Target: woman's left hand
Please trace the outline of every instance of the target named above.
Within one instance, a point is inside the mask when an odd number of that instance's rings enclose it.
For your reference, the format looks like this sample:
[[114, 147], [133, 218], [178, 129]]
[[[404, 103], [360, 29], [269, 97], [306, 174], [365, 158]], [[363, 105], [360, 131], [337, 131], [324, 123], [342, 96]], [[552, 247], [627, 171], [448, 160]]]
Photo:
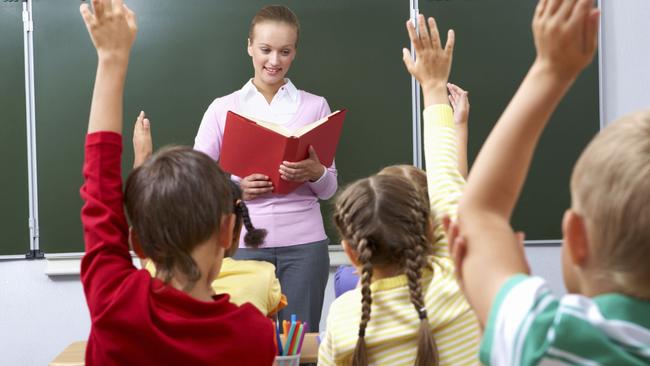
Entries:
[[321, 164], [319, 159], [313, 146], [310, 146], [309, 151], [309, 157], [303, 161], [297, 162], [292, 162], [284, 161], [280, 166], [279, 170], [281, 178], [288, 181], [302, 182], [311, 181], [316, 181], [322, 177], [326, 168]]

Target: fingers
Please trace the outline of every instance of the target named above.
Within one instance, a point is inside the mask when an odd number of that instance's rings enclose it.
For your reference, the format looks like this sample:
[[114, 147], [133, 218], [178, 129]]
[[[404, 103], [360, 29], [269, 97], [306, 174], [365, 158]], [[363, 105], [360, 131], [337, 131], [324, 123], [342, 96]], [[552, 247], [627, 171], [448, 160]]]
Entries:
[[583, 52], [586, 54], [591, 54], [594, 52], [597, 45], [597, 38], [599, 14], [599, 10], [593, 8], [593, 4], [591, 0], [578, 0], [573, 11], [569, 14], [568, 23], [574, 26], [582, 28], [583, 36]]
[[310, 145], [309, 150], [309, 159], [314, 160], [318, 162], [320, 162], [320, 161], [316, 152], [316, 151], [313, 146]]
[[593, 53], [596, 49], [598, 44], [598, 34], [600, 15], [600, 9], [591, 9], [585, 23], [585, 28], [584, 32], [586, 45], [585, 46], [586, 50], [585, 51], [589, 54]]
[[308, 180], [308, 174], [306, 170], [301, 168], [302, 169], [297, 169], [289, 167], [284, 164], [280, 166], [279, 171], [281, 178], [288, 181], [300, 181], [300, 182]]
[[270, 185], [269, 177], [265, 175], [255, 173], [257, 174], [252, 174], [246, 177], [242, 180], [242, 182], [246, 181], [248, 183], [254, 181], [267, 181]]
[[577, 0], [565, 0], [563, 1], [562, 1], [561, 5], [558, 9], [557, 14], [556, 14], [558, 18], [564, 21], [565, 21], [571, 17], [576, 13], [575, 9]]
[[253, 199], [258, 197], [259, 196], [272, 192], [272, 187], [267, 187], [269, 188], [251, 188], [243, 189], [244, 199], [247, 200]]
[[521, 231], [517, 231], [519, 232], [515, 232], [515, 237], [518, 243], [523, 246], [525, 241], [525, 233]]
[[563, 0], [548, 0], [548, 4], [546, 5], [546, 9], [543, 15], [547, 17], [549, 16], [553, 16], [557, 11], [562, 4]]
[[447, 41], [445, 47], [445, 51], [450, 58], [453, 54], [453, 52], [455, 44], [455, 33], [453, 29], [449, 29], [448, 32], [447, 37]]
[[104, 4], [102, 0], [92, 0], [92, 5], [94, 13], [95, 18], [97, 19], [101, 19], [104, 17], [105, 9]]
[[270, 181], [258, 180], [256, 181], [252, 181], [242, 184], [246, 190], [257, 189], [267, 189], [271, 190], [272, 184]]
[[240, 186], [244, 195], [244, 199], [247, 200], [253, 199], [258, 196], [272, 192], [273, 188], [272, 183], [268, 179], [268, 177], [262, 174], [253, 174], [246, 177], [240, 182]]
[[85, 2], [80, 5], [80, 12], [86, 26], [89, 27], [93, 24], [95, 20], [94, 16], [90, 10], [90, 6], [86, 3]]
[[415, 65], [411, 54], [409, 50], [407, 48], [403, 48], [402, 53], [403, 51], [403, 61], [407, 70], [410, 74], [413, 74], [413, 70]]
[[134, 12], [125, 4], [123, 4], [123, 8], [125, 13], [127, 22], [130, 28], [137, 28], [136, 16]]
[[544, 12], [545, 12], [547, 3], [549, 1], [545, 0], [539, 0], [536, 8], [534, 18], [538, 18], [542, 16], [543, 16]]
[[413, 20], [409, 19], [406, 23], [408, 33], [409, 37], [410, 40], [416, 50], [420, 49], [422, 46], [421, 41], [417, 34], [413, 21]]
[[466, 240], [461, 236], [457, 236], [454, 240], [450, 247], [450, 252], [452, 260], [454, 264], [456, 277], [462, 288], [463, 275], [462, 277], [462, 266], [467, 250], [467, 245]]
[[[431, 45], [435, 48], [439, 48], [441, 44], [440, 37], [435, 19], [432, 17], [428, 18], [429, 31], [431, 34], [430, 39], [428, 39], [428, 33], [427, 36], [426, 42], [430, 42]], [[424, 24], [424, 16], [420, 14], [419, 18], [421, 19], [421, 28], [424, 27], [424, 31], [426, 34], [426, 27]], [[422, 38], [422, 30], [420, 30], [420, 35]]]
[[109, 4], [110, 4], [112, 12], [116, 14], [121, 14], [124, 10], [124, 4], [123, 0], [112, 0], [112, 2], [109, 0], [106, 2]]
[[442, 224], [445, 231], [446, 232], [448, 232], [451, 224], [451, 219], [448, 215], [444, 215], [442, 219]]

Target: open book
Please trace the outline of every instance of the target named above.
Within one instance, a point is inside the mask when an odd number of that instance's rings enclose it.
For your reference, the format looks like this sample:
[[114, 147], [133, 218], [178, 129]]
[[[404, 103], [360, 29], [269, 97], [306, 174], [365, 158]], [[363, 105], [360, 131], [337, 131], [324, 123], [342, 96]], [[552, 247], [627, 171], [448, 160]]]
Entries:
[[277, 124], [243, 116], [228, 110], [220, 157], [220, 166], [227, 172], [243, 178], [254, 173], [264, 174], [270, 178], [274, 188], [273, 192], [277, 194], [288, 194], [303, 183], [287, 181], [280, 178], [279, 167], [283, 161], [297, 162], [306, 159], [309, 155], [308, 150], [310, 145], [314, 147], [321, 163], [327, 167], [332, 165], [346, 113], [345, 109], [333, 113], [321, 119], [292, 132]]

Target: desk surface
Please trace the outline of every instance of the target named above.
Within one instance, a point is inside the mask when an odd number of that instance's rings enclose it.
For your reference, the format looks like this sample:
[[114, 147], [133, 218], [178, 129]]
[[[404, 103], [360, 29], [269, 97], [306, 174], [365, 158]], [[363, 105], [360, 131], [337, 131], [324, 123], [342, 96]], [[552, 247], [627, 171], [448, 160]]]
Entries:
[[[84, 366], [85, 362], [85, 355], [86, 341], [78, 341], [71, 344], [58, 355], [54, 360], [49, 363], [49, 366]], [[301, 364], [306, 363], [317, 363], [318, 346], [317, 337], [318, 333], [307, 333], [304, 338], [303, 345], [301, 352]]]

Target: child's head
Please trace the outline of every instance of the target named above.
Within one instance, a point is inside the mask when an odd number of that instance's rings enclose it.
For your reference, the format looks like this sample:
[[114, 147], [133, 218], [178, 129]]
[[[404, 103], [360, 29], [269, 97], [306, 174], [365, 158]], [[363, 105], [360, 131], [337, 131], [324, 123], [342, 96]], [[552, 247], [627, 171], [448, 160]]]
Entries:
[[428, 201], [428, 197], [427, 178], [425, 171], [416, 167], [412, 165], [405, 165], [394, 165], [386, 167], [379, 172], [378, 175], [391, 175], [404, 177], [413, 183], [414, 186], [423, 193]]
[[270, 5], [259, 10], [252, 20], [249, 31], [248, 46], [248, 53], [252, 58], [255, 74], [255, 82], [270, 85], [276, 85], [284, 83], [284, 78], [290, 67], [296, 53], [300, 27], [297, 17], [289, 8], [279, 5]]
[[418, 335], [418, 344], [417, 359], [430, 364], [437, 358], [435, 346], [429, 326], [420, 281], [421, 273], [424, 268], [429, 266], [427, 256], [431, 249], [430, 241], [431, 235], [430, 210], [428, 202], [417, 188], [408, 180], [402, 177], [393, 175], [375, 175], [358, 181], [347, 187], [339, 196], [336, 201], [334, 220], [342, 239], [346, 252], [356, 266], [361, 268], [362, 315], [359, 330], [359, 338], [355, 349], [354, 364], [367, 364], [365, 344], [365, 330], [370, 318], [371, 291], [370, 284], [374, 269], [393, 270], [406, 274], [412, 303], [415, 309], [414, 316], [419, 316], [421, 320]]
[[[164, 282], [169, 282], [176, 272], [181, 274], [188, 280], [187, 291], [201, 277], [201, 273], [192, 256], [193, 249], [213, 239], [215, 247], [226, 248], [231, 244], [233, 220], [225, 220], [233, 211], [232, 194], [227, 177], [213, 160], [205, 154], [186, 147], [169, 147], [160, 150], [131, 173], [126, 182], [124, 199], [127, 213], [132, 225], [138, 243], [145, 255], [152, 260]], [[215, 277], [218, 271], [214, 272], [207, 275]], [[219, 260], [215, 254], [215, 264]]]
[[264, 229], [255, 228], [253, 225], [248, 212], [248, 208], [242, 198], [242, 191], [238, 184], [230, 180], [230, 187], [233, 195], [235, 218], [235, 223], [233, 229], [233, 245], [226, 251], [225, 256], [230, 257], [234, 256], [238, 248], [238, 243], [242, 227], [242, 223], [246, 228], [247, 232], [244, 237], [244, 242], [247, 247], [257, 248], [262, 244], [268, 232]]
[[[650, 266], [647, 261], [650, 256], [650, 110], [624, 117], [601, 131], [591, 142], [582, 154], [575, 166], [571, 181], [572, 208], [565, 217], [563, 227], [568, 254], [579, 267], [591, 268], [589, 275], [592, 279], [606, 283], [614, 291], [650, 298]], [[566, 287], [574, 287], [573, 280], [565, 275]], [[573, 268], [564, 266], [570, 277]]]

